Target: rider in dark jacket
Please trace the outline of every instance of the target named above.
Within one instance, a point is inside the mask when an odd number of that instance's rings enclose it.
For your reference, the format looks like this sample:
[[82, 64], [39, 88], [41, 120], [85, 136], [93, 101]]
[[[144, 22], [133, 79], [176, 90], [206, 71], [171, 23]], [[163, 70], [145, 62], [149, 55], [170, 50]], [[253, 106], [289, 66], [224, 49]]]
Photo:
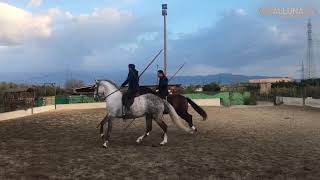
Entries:
[[162, 70], [159, 70], [158, 72], [159, 84], [158, 88], [157, 88], [159, 96], [164, 99], [166, 99], [166, 98], [168, 95], [168, 80], [166, 76]]
[[139, 74], [137, 70], [135, 69], [135, 65], [130, 63], [128, 67], [129, 71], [127, 78], [121, 86], [121, 88], [125, 87], [125, 85], [129, 84], [128, 87], [128, 91], [124, 94], [122, 98], [122, 102], [126, 109], [127, 111], [133, 103], [134, 101], [134, 97], [138, 95], [139, 89]]

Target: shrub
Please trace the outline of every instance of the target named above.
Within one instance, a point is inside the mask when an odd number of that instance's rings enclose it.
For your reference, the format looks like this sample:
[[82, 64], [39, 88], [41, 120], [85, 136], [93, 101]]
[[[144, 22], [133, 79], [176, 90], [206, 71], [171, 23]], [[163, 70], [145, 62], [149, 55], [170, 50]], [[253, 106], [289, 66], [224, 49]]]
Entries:
[[210, 92], [215, 91], [220, 91], [221, 88], [220, 87], [218, 84], [213, 82], [214, 83], [209, 83], [211, 84], [204, 85], [203, 90], [206, 91], [212, 91]]
[[255, 96], [251, 94], [249, 97], [245, 97], [244, 100], [244, 105], [257, 105], [257, 101], [256, 96]]

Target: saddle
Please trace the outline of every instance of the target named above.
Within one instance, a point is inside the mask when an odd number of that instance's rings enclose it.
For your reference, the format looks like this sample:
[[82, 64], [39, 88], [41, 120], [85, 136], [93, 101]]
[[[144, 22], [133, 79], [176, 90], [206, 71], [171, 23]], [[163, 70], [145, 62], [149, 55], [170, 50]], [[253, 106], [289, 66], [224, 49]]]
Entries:
[[135, 98], [139, 96], [140, 96], [140, 92], [138, 92], [140, 91], [136, 92], [132, 98], [134, 99]]
[[123, 105], [122, 112], [123, 119], [127, 119], [128, 118], [128, 114], [127, 113], [134, 102], [134, 99], [139, 96], [140, 96], [139, 90], [138, 92], [137, 92], [133, 94], [129, 97], [128, 96], [130, 95], [126, 94], [124, 95], [122, 101]]

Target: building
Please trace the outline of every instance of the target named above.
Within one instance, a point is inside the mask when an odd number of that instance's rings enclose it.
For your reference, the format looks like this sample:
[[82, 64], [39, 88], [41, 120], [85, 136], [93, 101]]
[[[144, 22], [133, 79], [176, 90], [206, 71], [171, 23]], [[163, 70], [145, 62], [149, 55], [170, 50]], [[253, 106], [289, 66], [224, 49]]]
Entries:
[[249, 80], [250, 85], [251, 84], [258, 85], [260, 86], [260, 94], [269, 94], [271, 91], [271, 87], [273, 83], [284, 82], [291, 82], [295, 81], [291, 78], [285, 77], [272, 77], [274, 78], [257, 79]]
[[204, 91], [202, 86], [199, 86], [195, 88], [195, 92], [203, 92]]

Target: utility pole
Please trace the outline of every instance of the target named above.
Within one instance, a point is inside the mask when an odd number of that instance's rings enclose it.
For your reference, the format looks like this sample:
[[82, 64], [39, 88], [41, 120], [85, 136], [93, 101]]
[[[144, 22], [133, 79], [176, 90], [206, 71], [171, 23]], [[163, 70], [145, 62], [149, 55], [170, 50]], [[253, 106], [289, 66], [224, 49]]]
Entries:
[[166, 24], [167, 8], [167, 4], [162, 4], [162, 14], [164, 18], [164, 72], [167, 76], [167, 35]]
[[301, 80], [305, 80], [305, 71], [304, 62], [302, 59], [301, 70]]
[[306, 74], [305, 78], [307, 79], [311, 79], [315, 78], [316, 74], [316, 69], [314, 61], [313, 43], [312, 32], [312, 28], [311, 19], [309, 19], [307, 26], [307, 49], [306, 66]]

